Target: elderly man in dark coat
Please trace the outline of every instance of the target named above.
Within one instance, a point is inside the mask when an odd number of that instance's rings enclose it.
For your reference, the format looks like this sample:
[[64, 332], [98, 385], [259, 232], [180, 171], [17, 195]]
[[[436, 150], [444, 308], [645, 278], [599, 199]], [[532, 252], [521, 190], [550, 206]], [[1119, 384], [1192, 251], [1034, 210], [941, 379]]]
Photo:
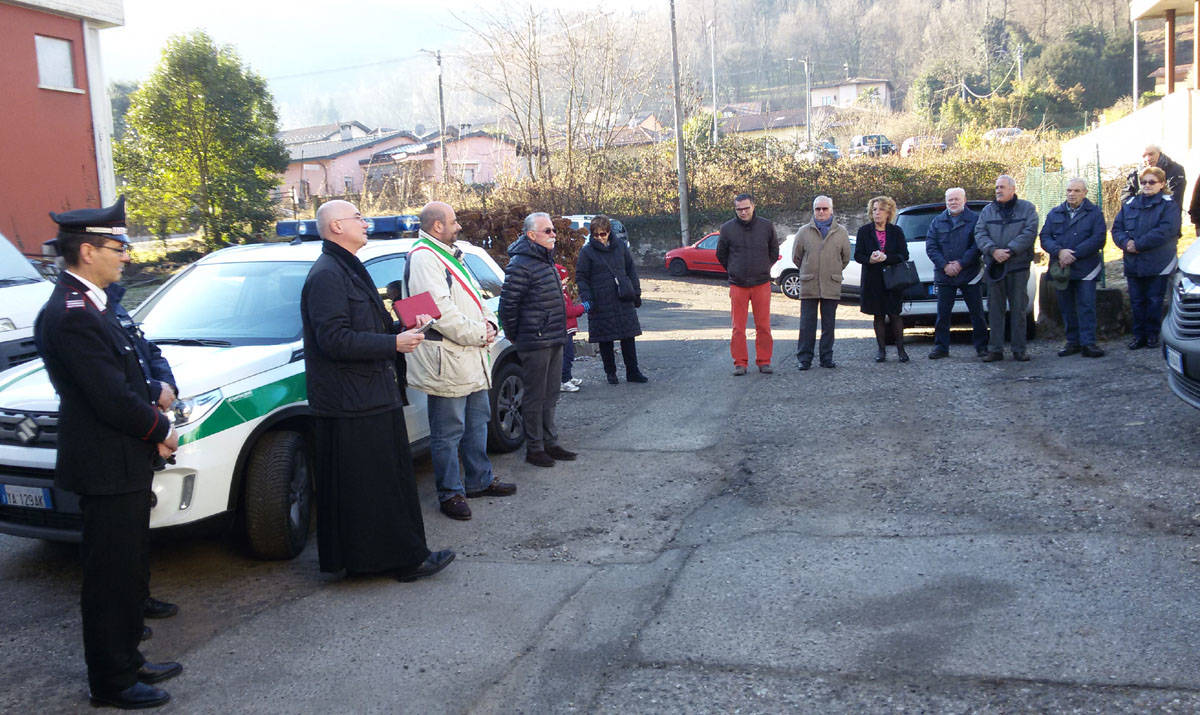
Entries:
[[1060, 358], [1079, 353], [1088, 358], [1101, 357], [1106, 353], [1096, 345], [1096, 283], [1103, 269], [1101, 251], [1105, 243], [1107, 231], [1103, 212], [1086, 198], [1087, 186], [1082, 178], [1073, 178], [1068, 181], [1065, 201], [1048, 212], [1040, 235], [1041, 245], [1050, 257], [1052, 275], [1056, 272], [1055, 265], [1069, 271], [1066, 287], [1057, 290], [1058, 302], [1065, 326], [1066, 344], [1058, 353]]
[[322, 241], [322, 254], [312, 266], [302, 290], [301, 302], [308, 402], [315, 416], [318, 541], [320, 571], [353, 574], [392, 573], [405, 582], [437, 573], [454, 559], [453, 550], [431, 552], [427, 546], [403, 410], [405, 403], [403, 353], [412, 352], [424, 337], [417, 329], [395, 334], [393, 323], [365, 267], [355, 254], [367, 243], [366, 221], [352, 204], [344, 201], [329, 201], [317, 211], [317, 225]]
[[525, 392], [521, 408], [526, 440], [526, 462], [541, 467], [554, 467], [557, 461], [573, 461], [577, 455], [559, 445], [555, 411], [561, 388], [560, 381], [563, 347], [567, 339], [565, 301], [553, 258], [556, 232], [549, 215], [543, 212], [535, 212], [526, 217], [522, 236], [508, 248], [509, 259], [500, 298], [499, 317], [507, 338], [516, 346], [524, 372]]
[[988, 282], [989, 351], [982, 361], [989, 362], [1003, 360], [1004, 328], [1007, 307], [1013, 358], [1018, 361], [1028, 361], [1025, 324], [1028, 301], [1027, 287], [1033, 255], [1033, 247], [1037, 237], [1038, 217], [1036, 208], [1032, 203], [1017, 196], [1015, 181], [1010, 175], [1000, 175], [995, 184], [995, 200], [984, 207], [976, 224], [975, 239], [985, 263], [985, 278]]
[[115, 206], [97, 210], [83, 209], [51, 216], [60, 225], [55, 247], [67, 266], [35, 324], [35, 340], [52, 383], [60, 398], [55, 487], [79, 494], [83, 520], [81, 552], [83, 576], [81, 603], [84, 647], [92, 704], [129, 708], [150, 708], [169, 702], [169, 693], [150, 685], [175, 676], [183, 669], [178, 663], [147, 663], [137, 648], [143, 632], [143, 605], [148, 593], [148, 533], [154, 458], [169, 458], [178, 447], [178, 437], [169, 419], [155, 408], [149, 372], [109, 304], [105, 288], [118, 281], [129, 258], [123, 197]]
[[967, 308], [972, 325], [974, 347], [979, 358], [987, 355], [988, 329], [982, 306], [982, 301], [980, 252], [974, 240], [974, 230], [979, 214], [967, 207], [965, 190], [956, 186], [945, 192], [946, 209], [931, 221], [926, 238], [926, 252], [934, 266], [938, 301], [934, 332], [934, 349], [928, 354], [929, 359], [939, 359], [949, 356], [951, 319], [956, 298], [960, 292]]
[[1186, 190], [1186, 173], [1184, 167], [1165, 154], [1157, 144], [1148, 144], [1144, 149], [1142, 156], [1143, 161], [1142, 166], [1136, 168], [1127, 175], [1127, 182], [1121, 198], [1123, 202], [1141, 193], [1139, 180], [1142, 168], [1155, 167], [1162, 169], [1165, 175], [1169, 192], [1174, 198], [1177, 207], [1182, 208], [1182, 198]]

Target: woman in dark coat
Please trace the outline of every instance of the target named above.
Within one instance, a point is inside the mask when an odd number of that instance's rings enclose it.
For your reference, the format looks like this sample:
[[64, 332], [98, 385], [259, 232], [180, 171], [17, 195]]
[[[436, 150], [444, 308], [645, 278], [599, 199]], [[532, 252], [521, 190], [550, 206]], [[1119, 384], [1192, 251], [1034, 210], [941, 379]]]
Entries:
[[861, 312], [872, 315], [877, 345], [876, 362], [885, 362], [886, 320], [890, 318], [892, 331], [900, 362], [910, 361], [903, 344], [902, 297], [903, 290], [887, 290], [883, 278], [883, 267], [909, 261], [909, 255], [906, 238], [902, 230], [893, 223], [897, 210], [895, 201], [888, 196], [879, 196], [869, 200], [868, 211], [873, 223], [862, 225], [857, 232], [854, 260], [862, 265], [861, 282]]
[[[624, 241], [612, 234], [611, 220], [606, 216], [598, 215], [590, 222], [590, 239], [581, 250], [577, 261], [575, 277], [581, 302], [587, 311], [589, 342], [598, 343], [608, 383], [618, 384], [613, 341], [620, 341], [627, 382], [645, 383], [649, 379], [639, 371], [634, 338], [642, 333], [636, 311], [641, 304], [640, 284], [630, 250]], [[618, 281], [623, 280], [632, 286], [632, 296], [622, 300], [618, 295]]]
[[1132, 312], [1133, 336], [1127, 347], [1132, 350], [1147, 347], [1158, 348], [1164, 299], [1168, 278], [1178, 265], [1177, 246], [1181, 223], [1181, 207], [1171, 196], [1165, 172], [1156, 166], [1141, 169], [1139, 177], [1141, 192], [1124, 202], [1114, 220], [1111, 233], [1114, 244], [1124, 252], [1123, 259]]

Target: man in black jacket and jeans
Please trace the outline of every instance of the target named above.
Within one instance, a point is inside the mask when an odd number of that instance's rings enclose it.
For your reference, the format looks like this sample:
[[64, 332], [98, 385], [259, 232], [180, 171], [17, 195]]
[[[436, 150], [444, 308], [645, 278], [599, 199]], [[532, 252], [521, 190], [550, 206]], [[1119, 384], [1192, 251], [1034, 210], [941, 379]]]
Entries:
[[771, 363], [773, 344], [770, 323], [770, 269], [779, 257], [779, 243], [773, 222], [756, 216], [752, 195], [740, 194], [733, 199], [736, 217], [721, 226], [716, 252], [717, 259], [726, 270], [729, 279], [732, 321], [731, 354], [735, 365], [734, 375], [745, 375], [747, 371], [748, 355], [745, 331], [749, 307], [754, 311], [756, 363], [761, 373], [768, 374], [772, 372]]
[[500, 298], [499, 317], [507, 338], [516, 346], [524, 372], [525, 392], [521, 408], [526, 440], [526, 461], [536, 466], [553, 467], [557, 461], [572, 461], [578, 455], [559, 446], [554, 416], [561, 387], [560, 379], [563, 347], [567, 339], [565, 301], [553, 258], [556, 236], [549, 214], [536, 211], [525, 218], [523, 235], [508, 248], [509, 259]]

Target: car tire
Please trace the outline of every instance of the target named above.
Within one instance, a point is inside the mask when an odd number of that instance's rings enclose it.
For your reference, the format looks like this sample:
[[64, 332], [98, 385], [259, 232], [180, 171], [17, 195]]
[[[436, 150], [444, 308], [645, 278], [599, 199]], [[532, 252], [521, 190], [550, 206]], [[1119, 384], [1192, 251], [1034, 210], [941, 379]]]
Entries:
[[507, 360], [493, 377], [493, 384], [489, 397], [491, 409], [491, 416], [488, 427], [488, 448], [494, 452], [513, 452], [524, 442], [524, 427], [521, 413], [524, 391], [524, 375], [521, 365], [515, 360]]
[[309, 455], [303, 435], [297, 431], [281, 430], [264, 433], [254, 446], [247, 464], [244, 497], [245, 532], [250, 550], [256, 557], [267, 560], [285, 560], [294, 558], [304, 550], [308, 537], [312, 514], [313, 487]]
[[799, 300], [801, 287], [798, 271], [786, 271], [780, 276], [779, 283], [781, 292], [787, 297], [794, 300]]
[[686, 264], [684, 260], [677, 258], [671, 261], [668, 267], [668, 271], [670, 275], [678, 277], [685, 276], [688, 272]]
[[1026, 314], [1026, 339], [1027, 341], [1035, 339], [1037, 334], [1037, 323], [1033, 312], [1031, 311]]

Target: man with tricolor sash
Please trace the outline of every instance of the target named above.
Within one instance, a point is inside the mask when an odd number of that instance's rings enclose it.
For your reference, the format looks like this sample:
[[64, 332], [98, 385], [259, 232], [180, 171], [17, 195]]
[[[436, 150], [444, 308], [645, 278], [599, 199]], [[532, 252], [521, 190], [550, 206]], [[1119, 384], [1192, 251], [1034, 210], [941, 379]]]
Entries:
[[461, 260], [461, 252], [453, 245], [460, 228], [453, 208], [443, 202], [431, 202], [420, 211], [420, 237], [409, 253], [406, 284], [408, 296], [429, 292], [441, 313], [409, 360], [408, 384], [428, 394], [431, 454], [441, 512], [452, 519], [467, 520], [472, 516], [466, 497], [503, 497], [516, 493], [516, 485], [496, 480], [486, 450], [490, 405], [491, 370], [489, 347], [499, 331], [496, 315], [486, 306], [478, 285]]

